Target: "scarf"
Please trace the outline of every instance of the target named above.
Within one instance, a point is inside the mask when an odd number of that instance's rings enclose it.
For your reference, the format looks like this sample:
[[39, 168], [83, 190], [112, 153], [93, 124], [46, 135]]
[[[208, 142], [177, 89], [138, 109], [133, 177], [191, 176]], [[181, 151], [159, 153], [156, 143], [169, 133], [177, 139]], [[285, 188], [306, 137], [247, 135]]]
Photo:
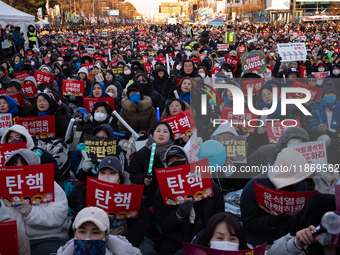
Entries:
[[[279, 99], [278, 98], [277, 106], [275, 110], [272, 114], [268, 115], [268, 119], [272, 119], [279, 118], [281, 115], [281, 103]], [[265, 106], [266, 107], [269, 109], [272, 107], [272, 103], [268, 104], [263, 101], [262, 98], [259, 98], [259, 100], [257, 104], [262, 110]]]
[[[156, 143], [155, 157], [158, 157], [162, 162], [165, 166], [165, 154], [167, 150], [170, 146], [174, 145], [174, 141], [170, 139], [170, 140], [165, 143], [160, 144]], [[156, 142], [155, 141], [152, 136], [153, 135], [149, 135], [149, 137], [147, 141], [145, 146], [151, 151], [152, 147], [152, 144]]]
[[[326, 123], [327, 127], [330, 128], [334, 129], [335, 131], [340, 125], [340, 102], [337, 100], [334, 106], [330, 106], [325, 102], [322, 100], [320, 100], [322, 105], [319, 110], [323, 123]], [[331, 126], [329, 127], [328, 124], [327, 116], [325, 108], [327, 108], [333, 112], [331, 123]]]
[[46, 110], [46, 112], [42, 112], [38, 111], [38, 115], [39, 117], [42, 116], [50, 116], [47, 112]]
[[180, 98], [189, 104], [191, 103], [190, 94], [190, 92], [185, 92], [187, 93], [180, 92], [179, 95]]

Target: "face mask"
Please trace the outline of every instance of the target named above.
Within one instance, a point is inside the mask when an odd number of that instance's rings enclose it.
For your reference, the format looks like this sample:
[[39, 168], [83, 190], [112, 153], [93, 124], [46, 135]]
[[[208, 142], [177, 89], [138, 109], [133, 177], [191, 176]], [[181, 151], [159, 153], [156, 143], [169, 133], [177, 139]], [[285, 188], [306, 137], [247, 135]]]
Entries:
[[51, 54], [47, 54], [46, 57], [49, 58], [51, 57]]
[[212, 58], [216, 58], [216, 54], [212, 54], [211, 56]]
[[324, 100], [325, 103], [329, 105], [333, 105], [336, 101], [336, 96], [328, 95], [330, 96], [324, 96], [323, 100]]
[[271, 56], [272, 56], [276, 55], [273, 53], [268, 54]]
[[74, 47], [73, 50], [77, 50], [77, 47]]
[[35, 62], [31, 62], [31, 66], [35, 66]]
[[118, 184], [119, 182], [119, 176], [111, 176], [107, 174], [104, 174], [106, 175], [100, 177], [100, 180], [105, 181], [111, 183], [113, 183]]
[[228, 78], [233, 78], [233, 76], [232, 72], [224, 72], [224, 73], [227, 79]]
[[287, 144], [294, 144], [300, 143], [304, 142], [300, 139], [296, 138], [293, 138], [289, 140]]
[[104, 255], [106, 252], [105, 241], [103, 240], [80, 240], [74, 239], [74, 254], [80, 254], [99, 255]]
[[239, 245], [239, 243], [237, 243], [226, 241], [210, 241], [211, 246], [210, 247], [210, 248], [219, 250], [228, 251], [238, 251]]
[[58, 63], [60, 66], [64, 63], [62, 61], [58, 61]]
[[199, 75], [203, 78], [207, 77], [206, 76], [205, 73], [200, 73]]
[[120, 51], [123, 51], [123, 48], [120, 48]]
[[124, 73], [126, 75], [130, 75], [131, 74], [131, 70], [125, 70]]
[[10, 31], [6, 31], [7, 35], [9, 32]]
[[106, 93], [111, 97], [113, 97], [113, 94], [110, 92]]
[[340, 71], [340, 70], [334, 70], [331, 72], [335, 75], [339, 75]]
[[187, 161], [186, 160], [183, 160], [179, 161], [175, 161], [171, 164], [167, 166], [169, 167], [172, 167], [179, 166], [187, 164]]
[[133, 93], [133, 94], [129, 96], [130, 101], [134, 103], [138, 103], [141, 99], [141, 95], [139, 94], [137, 94]]
[[324, 68], [318, 68], [319, 73], [320, 72], [322, 72], [326, 69]]
[[215, 63], [214, 67], [220, 68], [219, 67], [221, 66], [217, 63]]
[[181, 66], [179, 65], [177, 65], [176, 68], [178, 71], [181, 70]]
[[97, 122], [101, 122], [105, 120], [106, 120], [107, 116], [108, 115], [100, 112], [98, 112], [94, 114], [94, 118]]

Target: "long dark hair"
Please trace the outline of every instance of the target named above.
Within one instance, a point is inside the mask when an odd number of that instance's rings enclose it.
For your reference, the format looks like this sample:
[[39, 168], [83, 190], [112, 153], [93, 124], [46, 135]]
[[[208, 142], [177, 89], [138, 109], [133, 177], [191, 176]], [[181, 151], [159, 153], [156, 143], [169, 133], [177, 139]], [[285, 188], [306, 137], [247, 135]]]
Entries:
[[223, 222], [225, 222], [228, 230], [231, 235], [236, 236], [239, 240], [239, 250], [246, 250], [250, 248], [247, 245], [246, 237], [240, 224], [233, 214], [222, 212], [214, 215], [210, 218], [204, 231], [203, 232], [201, 237], [198, 241], [198, 245], [209, 247], [209, 245], [208, 245], [210, 241], [213, 236], [215, 229], [217, 225]]
[[152, 126], [148, 131], [148, 135], [150, 135], [151, 133], [152, 137], [156, 129], [159, 125], [164, 124], [166, 126], [167, 126], [168, 129], [170, 134], [170, 139], [168, 139], [174, 141], [174, 136], [172, 130], [170, 126], [167, 122], [163, 121], [157, 121], [157, 122], [152, 125]]
[[11, 158], [6, 164], [6, 166], [15, 166], [17, 164], [19, 159], [20, 159], [21, 163], [24, 165], [28, 165], [27, 161], [19, 154], [17, 154]]

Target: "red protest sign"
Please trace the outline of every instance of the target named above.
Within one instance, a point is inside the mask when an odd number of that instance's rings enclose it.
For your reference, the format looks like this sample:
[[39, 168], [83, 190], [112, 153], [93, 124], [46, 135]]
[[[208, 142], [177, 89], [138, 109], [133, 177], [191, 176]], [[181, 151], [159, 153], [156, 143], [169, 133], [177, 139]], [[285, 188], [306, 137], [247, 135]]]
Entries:
[[138, 51], [141, 52], [147, 50], [149, 50], [149, 46], [145, 45], [139, 45], [138, 47]]
[[240, 46], [239, 45], [238, 50], [240, 53], [244, 53], [246, 50], [246, 46]]
[[111, 49], [113, 49], [113, 44], [108, 44], [108, 47]]
[[214, 67], [212, 71], [212, 75], [216, 75], [219, 71], [219, 68], [215, 67]]
[[34, 136], [39, 139], [55, 138], [56, 136], [55, 120], [55, 116], [51, 116], [31, 117], [16, 117], [15, 119], [15, 123], [23, 126], [29, 131], [30, 135]]
[[54, 194], [54, 165], [52, 162], [51, 164], [37, 165], [13, 166], [0, 168], [0, 189], [1, 199], [6, 206], [15, 206], [17, 202], [27, 202], [33, 205], [37, 205], [43, 203], [54, 202], [55, 197]]
[[189, 59], [192, 60], [194, 62], [200, 63], [202, 61], [198, 58], [193, 58]]
[[99, 42], [93, 42], [92, 44], [96, 47], [100, 46], [99, 45]]
[[62, 51], [67, 50], [69, 50], [69, 46], [62, 46]]
[[102, 55], [98, 55], [93, 57], [96, 59], [98, 59], [102, 60], [103, 59]]
[[102, 61], [104, 61], [105, 65], [108, 65], [108, 57], [104, 57], [103, 56]]
[[95, 63], [89, 63], [85, 64], [82, 64], [81, 66], [86, 68], [88, 70], [92, 68], [94, 64]]
[[317, 80], [323, 80], [326, 76], [330, 75], [330, 71], [325, 71], [327, 72], [313, 72], [312, 74], [315, 76]]
[[89, 177], [87, 178], [86, 197], [86, 206], [93, 206], [98, 207], [102, 209], [108, 213], [114, 213], [117, 219], [135, 218], [138, 217], [139, 210], [143, 194], [144, 185], [129, 185], [109, 183], [109, 182], [99, 180], [94, 178]]
[[[304, 88], [310, 91], [311, 95], [311, 100], [310, 98], [309, 102], [312, 102], [319, 99], [322, 94], [322, 88], [313, 87], [313, 86], [303, 83], [299, 81], [295, 81], [292, 87]], [[289, 97], [298, 98], [305, 98], [306, 96], [305, 94], [301, 93], [291, 93], [287, 96]]]
[[306, 66], [300, 66], [300, 77], [305, 77], [306, 79], [307, 75]]
[[227, 51], [229, 48], [229, 44], [217, 44], [217, 47], [218, 51]]
[[256, 129], [255, 127], [250, 127], [249, 123], [253, 126], [257, 125], [257, 122], [258, 116], [250, 112], [251, 111], [247, 108], [244, 109], [244, 114], [240, 115], [234, 115], [233, 112], [233, 107], [229, 107], [223, 106], [222, 111], [221, 117], [223, 120], [227, 120], [235, 127], [241, 127], [244, 132], [249, 133], [254, 133]]
[[22, 91], [30, 98], [34, 98], [38, 93], [37, 89], [34, 83], [29, 83], [25, 84], [22, 84]]
[[21, 72], [15, 73], [12, 75], [17, 79], [22, 82], [28, 77], [30, 76], [28, 72], [26, 70]]
[[11, 95], [9, 95], [9, 96], [14, 99], [16, 100], [17, 104], [17, 105], [21, 106], [25, 105], [25, 103], [21, 93], [19, 92]]
[[25, 58], [29, 59], [34, 56], [36, 55], [33, 53], [31, 54], [25, 54]]
[[11, 154], [14, 151], [20, 149], [25, 149], [27, 148], [27, 144], [24, 142], [20, 142], [22, 143], [12, 143], [0, 144], [0, 166], [3, 166], [5, 162]]
[[[2, 113], [4, 114], [0, 114], [0, 136], [4, 136], [3, 135], [6, 131], [7, 129], [13, 125], [12, 116], [12, 114], [10, 113]], [[0, 157], [0, 163], [1, 161], [1, 155]]]
[[159, 56], [155, 58], [155, 61], [159, 61], [162, 62], [163, 65], [165, 65], [165, 57]]
[[196, 171], [196, 168], [201, 169], [199, 168], [204, 167], [208, 168], [209, 164], [209, 160], [207, 158], [202, 160], [189, 164], [167, 168], [155, 169], [158, 182], [161, 193], [165, 205], [177, 205], [182, 204], [185, 200], [189, 199], [193, 199], [195, 201], [199, 201], [209, 197], [213, 197], [213, 189], [211, 177], [209, 171]]
[[87, 112], [90, 112], [91, 114], [94, 104], [99, 101], [104, 101], [111, 105], [112, 109], [113, 112], [114, 110], [114, 101], [113, 97], [96, 98], [94, 97], [84, 97], [83, 99], [85, 109], [86, 107]]
[[146, 72], [151, 72], [153, 68], [152, 67], [152, 63], [143, 63], [143, 66]]
[[118, 63], [119, 60], [115, 60], [117, 61], [110, 62], [109, 65], [112, 67], [116, 67]]
[[147, 56], [143, 56], [143, 65], [145, 62], [146, 64], [149, 57]]
[[226, 55], [225, 58], [225, 63], [229, 63], [232, 67], [236, 67], [237, 66], [241, 63], [241, 59], [239, 59], [232, 57], [228, 55]]
[[163, 119], [160, 121], [166, 121], [170, 126], [176, 139], [180, 139], [182, 135], [186, 135], [191, 136], [197, 128], [195, 121], [191, 112], [191, 110], [186, 110], [188, 111], [185, 111]]
[[253, 89], [253, 93], [258, 93], [260, 89], [264, 84], [266, 79], [262, 78], [261, 79], [249, 80], [242, 81], [242, 92], [245, 94], [247, 94], [247, 89], [248, 87], [252, 87]]
[[315, 141], [311, 142], [308, 142], [292, 144], [288, 144], [288, 148], [289, 147], [294, 149], [303, 155], [309, 164], [313, 164], [310, 166], [314, 166], [320, 169], [320, 167], [324, 169], [327, 165], [327, 158], [325, 141]]
[[82, 42], [87, 42], [87, 38], [80, 38], [79, 40]]
[[63, 95], [69, 95], [74, 94], [75, 96], [82, 97], [84, 96], [84, 92], [85, 82], [83, 81], [72, 80], [68, 80], [64, 79], [62, 83], [62, 91]]
[[3, 255], [19, 255], [18, 236], [17, 229], [17, 225], [16, 221], [10, 221], [6, 222], [1, 222], [0, 225], [0, 254]]
[[44, 63], [46, 65], [50, 62], [50, 58], [46, 58], [48, 57], [44, 58], [43, 57]]
[[284, 213], [292, 215], [297, 213], [302, 210], [303, 207], [309, 198], [313, 194], [318, 193], [318, 191], [296, 192], [290, 192], [272, 189], [264, 186], [254, 181], [254, 186], [255, 190], [256, 200], [259, 207], [264, 210], [268, 213], [276, 216]]
[[54, 75], [48, 74], [47, 73], [36, 70], [34, 72], [34, 77], [38, 85], [39, 84], [49, 84], [51, 85], [53, 83], [54, 79]]
[[265, 255], [266, 249], [266, 243], [253, 249], [244, 250], [236, 251], [227, 251], [214, 249], [207, 247], [189, 243], [183, 242], [183, 254], [188, 255], [239, 255]]
[[[298, 119], [294, 120], [287, 120], [280, 122], [282, 121], [276, 121], [270, 122], [266, 124], [266, 128], [268, 137], [269, 143], [277, 143], [280, 137], [285, 131], [288, 127], [292, 126], [301, 127], [300, 120]], [[283, 125], [284, 123], [284, 127]]]

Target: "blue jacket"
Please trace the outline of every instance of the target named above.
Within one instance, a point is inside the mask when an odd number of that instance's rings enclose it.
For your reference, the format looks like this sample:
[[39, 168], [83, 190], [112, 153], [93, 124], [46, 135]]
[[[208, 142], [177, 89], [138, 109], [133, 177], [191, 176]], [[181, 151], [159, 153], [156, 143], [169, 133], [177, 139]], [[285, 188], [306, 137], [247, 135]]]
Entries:
[[19, 33], [15, 30], [14, 32], [11, 31], [12, 35], [13, 34], [14, 40], [14, 44], [18, 46], [19, 45], [21, 45], [21, 37]]
[[[290, 216], [290, 220], [286, 228], [277, 230], [269, 226], [269, 220], [270, 214], [266, 212], [258, 206], [256, 199], [254, 184], [254, 181], [264, 186], [268, 187], [272, 189], [276, 189], [269, 179], [267, 174], [260, 174], [255, 177], [249, 181], [243, 190], [240, 201], [241, 202], [240, 206], [241, 212], [241, 219], [243, 223], [243, 228], [249, 231], [259, 233], [269, 233], [278, 235], [278, 237], [282, 236], [288, 233], [290, 227], [297, 215]], [[308, 191], [307, 186], [304, 180], [295, 185], [293, 192], [303, 192]]]

